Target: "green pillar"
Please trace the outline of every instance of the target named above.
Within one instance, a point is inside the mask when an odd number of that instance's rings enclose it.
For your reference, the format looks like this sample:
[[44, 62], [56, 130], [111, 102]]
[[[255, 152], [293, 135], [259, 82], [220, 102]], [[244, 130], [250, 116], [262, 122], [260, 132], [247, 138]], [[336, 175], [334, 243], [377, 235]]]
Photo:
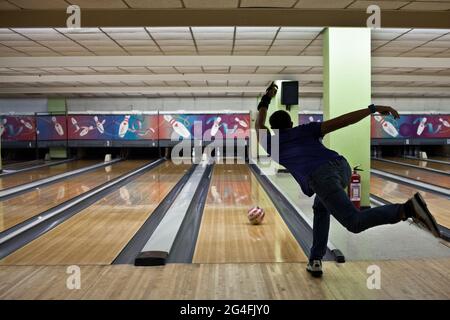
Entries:
[[[66, 100], [63, 98], [49, 98], [47, 102], [47, 109], [49, 113], [55, 113], [57, 114], [66, 113]], [[59, 159], [63, 159], [67, 158], [67, 149], [63, 147], [53, 147], [49, 149], [50, 157], [53, 159], [57, 158]]]
[[[371, 34], [369, 28], [327, 28], [324, 34], [323, 51], [324, 67], [323, 71], [324, 109], [324, 120], [329, 119], [368, 106], [371, 100]], [[351, 166], [360, 165], [364, 171], [360, 173], [362, 177], [362, 206], [369, 206], [370, 180], [370, 118], [368, 117], [358, 123], [327, 135], [324, 140], [325, 145], [345, 156]]]

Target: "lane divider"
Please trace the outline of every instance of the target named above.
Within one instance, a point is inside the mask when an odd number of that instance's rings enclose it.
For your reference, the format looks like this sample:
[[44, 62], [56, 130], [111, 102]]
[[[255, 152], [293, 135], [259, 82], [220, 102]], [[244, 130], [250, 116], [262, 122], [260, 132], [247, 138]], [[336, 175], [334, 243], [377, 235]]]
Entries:
[[56, 166], [57, 165], [62, 164], [76, 160], [75, 158], [70, 158], [72, 159], [67, 159], [59, 161], [57, 161], [45, 164], [40, 164], [35, 166], [29, 167], [23, 169], [15, 170], [9, 169], [11, 170], [5, 169], [4, 168], [3, 173], [0, 174], [0, 178], [13, 175], [19, 173], [21, 173], [41, 168], [46, 167]]
[[30, 183], [24, 184], [17, 186], [1, 190], [0, 193], [0, 201], [3, 201], [8, 198], [16, 196], [32, 189], [53, 183], [71, 177], [91, 171], [99, 168], [108, 166], [121, 161], [124, 159], [118, 158], [108, 162], [102, 162], [91, 166], [78, 169], [47, 178], [37, 180]]
[[450, 176], [450, 173], [448, 172], [443, 171], [431, 168], [414, 165], [386, 159], [378, 158], [372, 158], [372, 160], [375, 160], [383, 162], [390, 163], [398, 165], [405, 166], [417, 169], [435, 173], [445, 175]]

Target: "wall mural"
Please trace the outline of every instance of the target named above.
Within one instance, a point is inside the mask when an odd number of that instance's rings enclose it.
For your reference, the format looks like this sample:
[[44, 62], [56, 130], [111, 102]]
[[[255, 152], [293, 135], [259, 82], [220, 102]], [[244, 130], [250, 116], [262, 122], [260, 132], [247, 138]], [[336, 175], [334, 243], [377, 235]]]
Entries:
[[[450, 138], [450, 115], [421, 115], [401, 115], [399, 119], [395, 119], [391, 116], [387, 116], [375, 115], [371, 117], [371, 138], [402, 139], [437, 138], [446, 139]], [[306, 124], [315, 121], [323, 121], [323, 114], [299, 114], [299, 124]]]
[[212, 139], [225, 138], [229, 139], [238, 138], [246, 138], [249, 136], [250, 122], [250, 118], [249, 114], [165, 114], [159, 116], [159, 139], [171, 140], [192, 139], [203, 139], [207, 141]]
[[36, 122], [34, 116], [19, 115], [15, 116], [6, 116], [0, 116], [0, 136], [3, 141], [36, 141]]
[[68, 134], [69, 140], [157, 140], [157, 115], [136, 115], [68, 115]]
[[36, 116], [37, 128], [37, 139], [40, 141], [50, 141], [67, 140], [67, 129], [66, 116], [58, 116], [47, 115], [43, 116]]

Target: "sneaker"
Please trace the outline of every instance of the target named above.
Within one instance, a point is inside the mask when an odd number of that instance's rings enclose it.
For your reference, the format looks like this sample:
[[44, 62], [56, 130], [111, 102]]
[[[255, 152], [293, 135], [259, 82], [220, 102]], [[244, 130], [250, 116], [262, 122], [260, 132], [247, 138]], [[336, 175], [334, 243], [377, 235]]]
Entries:
[[313, 261], [309, 261], [306, 268], [307, 271], [310, 272], [313, 277], [321, 277], [323, 273], [322, 268], [322, 264], [321, 260], [311, 260]]
[[407, 215], [412, 218], [413, 222], [417, 224], [420, 227], [425, 229], [429, 231], [436, 237], [440, 238], [440, 232], [437, 224], [433, 216], [427, 207], [426, 203], [420, 194], [421, 193], [417, 193], [405, 204], [412, 212]]

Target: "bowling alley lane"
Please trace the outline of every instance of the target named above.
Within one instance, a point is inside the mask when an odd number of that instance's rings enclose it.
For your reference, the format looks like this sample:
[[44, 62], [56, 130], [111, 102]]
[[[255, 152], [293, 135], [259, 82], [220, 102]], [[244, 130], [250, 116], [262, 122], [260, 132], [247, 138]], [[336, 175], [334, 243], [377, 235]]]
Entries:
[[98, 265], [111, 264], [163, 199], [189, 169], [190, 165], [177, 165], [167, 161], [137, 178], [119, 189], [106, 196], [53, 229], [7, 257], [0, 261], [0, 265], [65, 265], [69, 264], [84, 265]]
[[[204, 210], [193, 260], [194, 263], [248, 263], [271, 262], [303, 262], [308, 260], [306, 256], [268, 196], [247, 165], [215, 165]], [[264, 209], [266, 214], [263, 223], [259, 225], [251, 225], [247, 218], [248, 208], [258, 206]]]
[[446, 188], [450, 188], [450, 180], [448, 176], [437, 173], [429, 172], [419, 169], [409, 167], [398, 164], [389, 163], [376, 160], [372, 160], [371, 165], [372, 168], [375, 169], [393, 174], [430, 184], [435, 185]]
[[384, 159], [398, 162], [417, 166], [427, 169], [433, 169], [445, 172], [450, 173], [450, 164], [446, 164], [428, 161], [419, 159], [415, 159], [398, 157], [384, 157]]
[[0, 190], [13, 187], [46, 178], [78, 169], [90, 166], [100, 162], [99, 160], [94, 161], [92, 160], [79, 160], [63, 163], [58, 165], [45, 167], [32, 170], [3, 177], [0, 178]]
[[65, 179], [61, 181], [38, 188], [15, 197], [10, 198], [4, 201], [0, 201], [0, 232], [41, 213], [94, 188], [143, 165], [149, 161], [121, 161], [110, 166], [104, 167]]
[[[371, 183], [370, 190], [371, 194], [386, 200], [392, 203], [401, 203], [406, 201], [418, 191], [411, 187], [391, 181], [372, 175], [371, 176]], [[449, 200], [446, 198], [433, 193], [420, 191], [420, 193], [426, 202], [429, 209], [432, 213], [438, 223], [450, 229], [450, 211]]]

